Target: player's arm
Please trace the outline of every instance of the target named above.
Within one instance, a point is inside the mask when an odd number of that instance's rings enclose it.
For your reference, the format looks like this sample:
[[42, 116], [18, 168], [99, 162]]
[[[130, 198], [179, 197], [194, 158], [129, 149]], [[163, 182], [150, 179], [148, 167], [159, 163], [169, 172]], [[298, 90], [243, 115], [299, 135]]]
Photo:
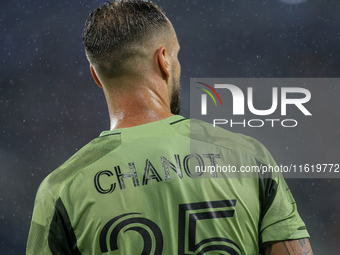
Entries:
[[267, 242], [263, 244], [262, 251], [261, 255], [313, 255], [313, 252], [308, 238], [302, 238], [304, 239], [290, 240], [281, 241], [273, 242]]

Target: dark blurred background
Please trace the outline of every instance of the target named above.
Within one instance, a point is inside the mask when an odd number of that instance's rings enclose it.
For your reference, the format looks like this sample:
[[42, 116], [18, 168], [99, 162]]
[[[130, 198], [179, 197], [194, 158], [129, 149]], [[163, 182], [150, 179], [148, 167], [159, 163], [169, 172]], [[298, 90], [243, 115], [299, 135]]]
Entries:
[[[0, 254], [24, 254], [35, 195], [41, 180], [102, 131], [110, 128], [105, 99], [101, 90], [92, 80], [84, 53], [81, 35], [84, 23], [89, 13], [103, 1], [29, 0], [1, 1], [0, 16], [0, 126]], [[179, 57], [182, 68], [182, 115], [189, 117], [189, 89], [190, 77], [331, 77], [336, 78], [340, 76], [340, 1], [310, 0], [272, 0], [268, 1], [250, 0], [158, 0], [176, 29], [181, 47]], [[340, 250], [340, 179], [287, 179], [298, 204], [298, 208], [309, 229], [314, 254], [338, 255]], [[303, 147], [301, 137], [290, 137], [282, 131], [275, 142], [263, 142], [279, 162], [282, 149], [293, 158], [298, 157], [307, 164], [311, 158], [328, 155], [334, 161], [320, 163], [339, 163], [340, 106], [334, 102], [340, 101], [340, 86], [327, 92], [321, 85], [319, 89], [320, 109], [327, 109], [328, 115], [324, 115], [325, 125], [312, 126], [299, 133], [309, 132], [307, 139], [320, 140], [319, 133], [325, 141], [321, 148]], [[261, 130], [257, 130], [252, 136], [262, 141]], [[327, 132], [327, 125], [332, 125], [332, 132]], [[333, 100], [329, 101], [327, 96], [332, 96]], [[294, 150], [295, 146], [304, 150]]]

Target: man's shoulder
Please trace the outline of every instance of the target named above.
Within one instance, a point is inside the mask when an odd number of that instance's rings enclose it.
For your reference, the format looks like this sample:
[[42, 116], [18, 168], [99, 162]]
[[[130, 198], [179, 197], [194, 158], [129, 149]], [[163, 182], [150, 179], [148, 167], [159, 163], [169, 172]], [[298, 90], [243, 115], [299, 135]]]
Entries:
[[190, 119], [190, 123], [187, 128], [191, 129], [186, 134], [190, 136], [191, 140], [210, 144], [224, 148], [228, 150], [232, 150], [236, 152], [243, 153], [250, 155], [256, 158], [261, 162], [266, 161], [266, 158], [271, 155], [266, 148], [261, 142], [254, 138], [240, 133], [236, 133], [222, 128], [217, 126], [214, 127], [212, 124], [201, 120], [194, 119]]
[[33, 216], [33, 220], [38, 224], [44, 226], [48, 226], [53, 215], [55, 203], [61, 196], [64, 189], [72, 183], [72, 182], [83, 169], [92, 164], [119, 146], [120, 142], [119, 136], [108, 136], [106, 137], [100, 137], [93, 140], [82, 148], [63, 164], [44, 178], [38, 189], [35, 201], [35, 208]]
[[60, 166], [49, 174], [42, 182], [39, 188], [40, 192], [41, 193], [47, 190], [55, 195], [59, 194], [64, 187], [76, 177], [78, 173], [79, 173], [88, 166], [92, 164], [112, 151], [120, 146], [121, 141], [119, 136], [107, 136], [95, 138], [83, 147]]

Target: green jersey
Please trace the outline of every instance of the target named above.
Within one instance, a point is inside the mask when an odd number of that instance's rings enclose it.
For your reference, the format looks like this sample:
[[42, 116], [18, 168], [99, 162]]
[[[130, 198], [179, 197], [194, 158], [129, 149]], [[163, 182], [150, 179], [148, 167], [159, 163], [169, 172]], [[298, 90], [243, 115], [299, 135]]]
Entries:
[[[163, 120], [129, 128], [106, 131], [83, 148], [60, 167], [47, 176], [40, 186], [36, 198], [27, 248], [27, 254], [37, 255], [60, 254], [210, 254], [259, 254], [259, 246], [265, 242], [309, 237], [307, 230], [297, 211], [295, 202], [284, 179], [277, 173], [264, 175], [252, 173], [244, 178], [236, 175], [242, 167], [265, 166], [275, 166], [275, 162], [263, 145], [251, 138], [240, 134], [236, 134], [200, 121], [187, 120], [181, 116], [173, 116]], [[226, 170], [228, 166], [237, 171], [220, 173], [217, 168]], [[197, 124], [196, 130], [190, 129], [191, 121]], [[210, 172], [205, 169], [210, 166]]]

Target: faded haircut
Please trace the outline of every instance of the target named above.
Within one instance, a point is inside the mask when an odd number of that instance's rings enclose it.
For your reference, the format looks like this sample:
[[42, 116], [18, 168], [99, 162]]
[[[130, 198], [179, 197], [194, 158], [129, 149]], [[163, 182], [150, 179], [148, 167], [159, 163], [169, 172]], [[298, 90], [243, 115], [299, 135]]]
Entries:
[[90, 14], [85, 23], [85, 27], [83, 33], [83, 40], [86, 54], [91, 64], [99, 68], [106, 75], [113, 76], [119, 76], [124, 73], [124, 64], [128, 61], [142, 52], [138, 50], [142, 47], [147, 47], [146, 43], [156, 35], [165, 37], [170, 34], [171, 28], [169, 23], [162, 9], [156, 4], [150, 1], [134, 0], [119, 0], [115, 1], [109, 1], [104, 3]]

